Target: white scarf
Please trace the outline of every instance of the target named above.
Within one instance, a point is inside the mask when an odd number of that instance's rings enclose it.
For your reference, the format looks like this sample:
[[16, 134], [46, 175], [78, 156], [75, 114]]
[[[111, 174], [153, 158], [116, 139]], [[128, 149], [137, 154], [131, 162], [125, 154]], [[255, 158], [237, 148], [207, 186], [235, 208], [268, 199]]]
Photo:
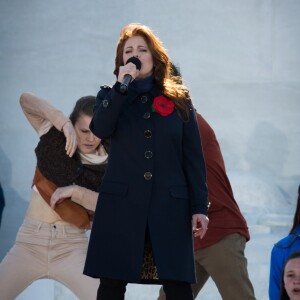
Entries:
[[98, 149], [95, 154], [84, 154], [80, 152], [79, 153], [82, 164], [97, 164], [95, 165], [102, 164], [106, 164], [108, 159], [108, 155], [103, 145], [101, 143]]

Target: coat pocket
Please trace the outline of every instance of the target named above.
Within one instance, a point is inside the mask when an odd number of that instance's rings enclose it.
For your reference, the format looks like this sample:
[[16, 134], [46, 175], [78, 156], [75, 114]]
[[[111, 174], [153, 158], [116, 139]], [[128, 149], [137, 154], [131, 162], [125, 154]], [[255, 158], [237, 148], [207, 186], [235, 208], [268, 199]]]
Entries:
[[124, 197], [127, 195], [128, 191], [128, 184], [116, 182], [104, 181], [106, 182], [103, 182], [100, 188], [100, 193], [103, 194], [108, 194], [117, 196]]
[[188, 199], [189, 197], [189, 195], [188, 190], [186, 186], [173, 186], [169, 188], [170, 195], [175, 198], [179, 198]]

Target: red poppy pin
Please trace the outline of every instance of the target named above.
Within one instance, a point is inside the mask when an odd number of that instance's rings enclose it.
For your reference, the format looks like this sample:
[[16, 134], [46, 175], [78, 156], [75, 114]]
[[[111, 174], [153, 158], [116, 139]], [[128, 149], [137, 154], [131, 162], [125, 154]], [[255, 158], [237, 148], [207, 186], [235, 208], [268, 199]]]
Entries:
[[163, 116], [167, 116], [173, 112], [174, 110], [174, 103], [170, 100], [169, 100], [162, 95], [155, 97], [153, 103], [152, 107], [152, 111], [156, 112]]

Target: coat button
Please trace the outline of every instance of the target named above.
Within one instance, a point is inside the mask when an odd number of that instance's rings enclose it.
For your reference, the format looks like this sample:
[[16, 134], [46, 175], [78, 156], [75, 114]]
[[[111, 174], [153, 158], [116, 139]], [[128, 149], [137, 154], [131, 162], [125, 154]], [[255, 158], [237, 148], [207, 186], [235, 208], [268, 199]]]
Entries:
[[102, 102], [103, 107], [106, 108], [109, 106], [109, 101], [106, 99], [105, 98]]
[[146, 112], [143, 116], [144, 119], [149, 119], [151, 115], [150, 112]]
[[141, 97], [141, 101], [142, 103], [146, 103], [148, 101], [148, 97], [144, 95], [144, 96]]
[[153, 157], [153, 152], [149, 150], [147, 151], [145, 151], [145, 158], [149, 159]]
[[151, 138], [152, 136], [152, 132], [149, 130], [145, 130], [144, 135], [146, 138]]
[[151, 179], [152, 177], [152, 173], [150, 172], [145, 172], [144, 177], [146, 181], [147, 179], [147, 181]]

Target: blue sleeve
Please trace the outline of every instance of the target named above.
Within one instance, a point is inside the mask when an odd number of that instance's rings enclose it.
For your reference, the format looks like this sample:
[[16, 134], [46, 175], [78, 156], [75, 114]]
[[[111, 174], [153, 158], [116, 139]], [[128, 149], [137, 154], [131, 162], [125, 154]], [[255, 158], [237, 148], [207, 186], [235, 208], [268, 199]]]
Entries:
[[280, 295], [281, 275], [283, 266], [285, 259], [284, 250], [275, 246], [274, 246], [271, 253], [270, 269], [269, 284], [269, 299], [272, 300], [278, 300], [280, 299]]
[[206, 173], [205, 162], [203, 153], [201, 140], [196, 116], [196, 111], [192, 105], [190, 109], [189, 121], [184, 123], [183, 144], [184, 165], [184, 169], [185, 175], [187, 179], [189, 191], [191, 202], [191, 215], [200, 213], [206, 215], [207, 215], [208, 198], [208, 194], [206, 180]]
[[117, 84], [113, 88], [105, 87], [107, 86], [102, 87], [98, 94], [96, 98], [96, 102], [93, 111], [93, 117], [90, 124], [90, 128], [93, 133], [99, 138], [103, 139], [108, 138], [112, 135], [117, 125], [118, 120], [123, 106], [126, 100], [126, 96], [119, 93], [115, 87]]

